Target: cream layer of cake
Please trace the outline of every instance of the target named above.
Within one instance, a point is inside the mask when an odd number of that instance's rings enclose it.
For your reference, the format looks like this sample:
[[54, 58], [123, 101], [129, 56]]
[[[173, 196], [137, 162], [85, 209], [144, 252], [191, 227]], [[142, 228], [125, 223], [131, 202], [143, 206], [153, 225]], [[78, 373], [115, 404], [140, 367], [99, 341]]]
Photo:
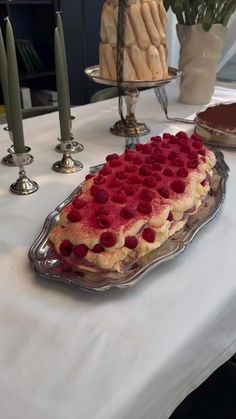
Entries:
[[207, 197], [210, 188], [209, 183], [212, 176], [212, 169], [215, 164], [215, 155], [203, 145], [202, 141], [195, 135], [188, 137], [186, 133], [180, 132], [174, 136], [170, 134], [164, 134], [162, 138], [158, 136], [151, 138], [150, 142], [138, 145], [135, 151], [127, 151], [121, 155], [114, 154], [107, 156], [106, 163], [100, 172], [95, 175], [88, 175], [83, 185], [81, 194], [62, 210], [59, 221], [50, 234], [50, 240], [56, 252], [64, 262], [75, 270], [82, 267], [88, 270], [100, 270], [121, 271], [127, 263], [140, 258], [148, 252], [161, 246], [167, 239], [184, 226], [190, 215], [194, 214]]
[[[166, 37], [167, 25], [167, 15], [162, 0], [127, 0], [127, 7], [125, 15], [124, 44], [124, 55], [123, 80], [129, 81], [140, 80], [159, 80], [168, 78], [168, 67], [167, 63], [168, 57], [168, 53]], [[106, 79], [117, 80], [116, 68], [117, 62], [117, 27], [119, 8], [119, 0], [106, 0], [103, 7], [101, 20], [99, 58], [100, 72], [100, 76]]]

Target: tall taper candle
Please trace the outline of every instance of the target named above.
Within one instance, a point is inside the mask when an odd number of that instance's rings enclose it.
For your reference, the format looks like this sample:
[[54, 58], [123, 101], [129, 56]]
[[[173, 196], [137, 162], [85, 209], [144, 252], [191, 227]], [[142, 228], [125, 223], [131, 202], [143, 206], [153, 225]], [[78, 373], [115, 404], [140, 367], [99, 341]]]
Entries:
[[22, 115], [20, 95], [19, 81], [17, 61], [16, 56], [15, 43], [11, 24], [8, 17], [7, 19], [6, 28], [6, 38], [8, 70], [8, 78], [9, 100], [10, 106], [11, 124], [11, 128], [13, 137], [14, 153], [19, 154], [25, 152], [24, 138], [22, 120]]
[[70, 124], [68, 116], [68, 112], [69, 106], [67, 92], [66, 90], [65, 71], [63, 60], [63, 57], [60, 38], [58, 28], [55, 28], [54, 42], [55, 54], [55, 60], [56, 78], [58, 97], [59, 117], [60, 123], [61, 137], [62, 141], [69, 141], [71, 137], [70, 128]]
[[70, 92], [69, 88], [68, 71], [67, 61], [65, 44], [64, 33], [62, 20], [60, 12], [57, 12], [57, 25], [61, 43], [62, 55], [64, 64], [65, 76], [66, 88], [68, 100], [68, 104], [69, 106], [68, 111], [69, 117], [71, 116], [70, 103]]
[[9, 129], [11, 129], [10, 112], [9, 98], [8, 85], [8, 78], [7, 61], [5, 47], [2, 34], [1, 27], [0, 29], [0, 77], [1, 83], [4, 102], [5, 107], [7, 124]]

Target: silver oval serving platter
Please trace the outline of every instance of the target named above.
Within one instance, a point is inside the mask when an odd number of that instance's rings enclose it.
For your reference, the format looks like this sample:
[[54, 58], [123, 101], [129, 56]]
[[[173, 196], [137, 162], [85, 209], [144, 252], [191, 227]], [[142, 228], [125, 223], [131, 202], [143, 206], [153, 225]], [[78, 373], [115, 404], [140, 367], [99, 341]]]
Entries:
[[206, 202], [199, 209], [197, 213], [189, 218], [185, 227], [170, 238], [159, 248], [150, 252], [131, 266], [127, 266], [123, 272], [110, 272], [106, 271], [97, 273], [89, 272], [82, 270], [75, 272], [68, 272], [63, 270], [61, 262], [58, 257], [51, 249], [48, 239], [51, 230], [57, 221], [61, 210], [79, 194], [81, 189], [81, 185], [77, 187], [67, 199], [63, 202], [51, 213], [47, 217], [41, 232], [32, 245], [29, 251], [29, 258], [33, 269], [37, 273], [48, 280], [64, 283], [75, 286], [83, 290], [92, 291], [104, 291], [114, 287], [117, 288], [125, 288], [135, 284], [151, 271], [159, 265], [172, 259], [184, 251], [186, 247], [193, 239], [198, 232], [210, 221], [215, 217], [224, 202], [226, 191], [226, 182], [229, 172], [229, 168], [225, 162], [221, 151], [214, 150], [217, 160], [211, 184], [211, 191]]

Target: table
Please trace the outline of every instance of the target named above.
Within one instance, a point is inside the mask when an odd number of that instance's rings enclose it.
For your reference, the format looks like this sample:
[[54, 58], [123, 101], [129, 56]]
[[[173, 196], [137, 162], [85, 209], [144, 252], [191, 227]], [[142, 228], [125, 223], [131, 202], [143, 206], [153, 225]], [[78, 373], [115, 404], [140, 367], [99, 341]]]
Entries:
[[[83, 179], [90, 166], [102, 162], [109, 152], [122, 152], [125, 140], [111, 135], [108, 129], [117, 118], [117, 99], [108, 101], [74, 108], [73, 113], [76, 117], [73, 126], [75, 137], [85, 145], [85, 151], [77, 155], [84, 164], [84, 170], [76, 174], [63, 175], [52, 172], [51, 165], [59, 158], [54, 148], [58, 134], [58, 115], [55, 113], [25, 120], [24, 125], [26, 144], [32, 147], [35, 163], [27, 167], [27, 174], [41, 185], [39, 191], [31, 196], [23, 197], [12, 195], [8, 192], [9, 184], [16, 179], [16, 169], [0, 166], [0, 211], [1, 215], [0, 250], [0, 338], [0, 395], [1, 417], [5, 419], [134, 419], [167, 419], [180, 402], [215, 370], [236, 352], [236, 260], [235, 256], [236, 206], [236, 156], [234, 151], [225, 151], [225, 159], [232, 170], [227, 185], [227, 196], [223, 207], [217, 217], [200, 232], [182, 255], [156, 269], [135, 286], [125, 290], [113, 290], [100, 294], [91, 294], [40, 279], [30, 269], [27, 253], [29, 248], [41, 229], [45, 218]], [[189, 127], [166, 123], [152, 90], [142, 92], [136, 112], [150, 125], [152, 135], [164, 131], [178, 131]], [[192, 114], [201, 107], [181, 105], [177, 102], [178, 86], [168, 86], [170, 102], [170, 114], [185, 116]], [[217, 87], [212, 101], [236, 99], [236, 91]], [[5, 154], [9, 142], [7, 134], [1, 130], [1, 156]]]

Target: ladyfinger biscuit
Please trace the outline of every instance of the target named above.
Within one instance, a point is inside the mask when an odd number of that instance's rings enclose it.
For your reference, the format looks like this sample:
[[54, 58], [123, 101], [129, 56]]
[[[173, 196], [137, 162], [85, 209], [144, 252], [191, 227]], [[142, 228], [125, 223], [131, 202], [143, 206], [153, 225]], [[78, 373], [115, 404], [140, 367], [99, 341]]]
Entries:
[[[124, 43], [125, 47], [129, 47], [133, 44], [135, 43], [135, 37], [133, 31], [128, 14], [126, 12], [125, 17], [125, 26]], [[115, 9], [114, 10], [114, 18], [116, 26], [117, 28], [118, 20], [118, 8], [117, 8]]]
[[108, 43], [115, 47], [117, 42], [117, 31], [113, 15], [113, 7], [107, 4], [104, 6], [102, 18], [103, 20], [103, 24], [105, 28], [106, 32], [107, 39]]
[[135, 70], [135, 69], [129, 56], [127, 48], [124, 48], [124, 58], [123, 75], [123, 79], [126, 80], [137, 80], [137, 76]]
[[110, 2], [113, 8], [114, 8], [118, 7], [119, 3], [119, 0], [110, 0]]
[[106, 31], [104, 24], [103, 16], [103, 12], [102, 11], [102, 16], [100, 30], [100, 38], [103, 43], [109, 42], [108, 41]]
[[153, 20], [150, 8], [148, 3], [146, 2], [144, 3], [142, 3], [141, 8], [142, 16], [144, 20], [146, 27], [147, 30], [152, 43], [152, 44], [158, 48], [161, 42], [161, 38], [159, 33], [157, 29]]
[[116, 65], [115, 60], [113, 54], [113, 50], [112, 46], [108, 43], [104, 44], [103, 45], [103, 52], [106, 64], [109, 71], [111, 81], [112, 80], [116, 80]]
[[161, 44], [159, 47], [159, 51], [160, 59], [162, 64], [163, 70], [163, 78], [165, 78], [165, 79], [169, 77], [168, 70], [167, 62], [166, 57], [166, 51], [165, 47]]
[[100, 77], [104, 78], [105, 79], [111, 79], [111, 75], [110, 75], [109, 71], [105, 58], [104, 54], [104, 50], [103, 46], [106, 44], [100, 43], [99, 50], [99, 64], [100, 62], [99, 73]]
[[162, 2], [161, 1], [158, 7], [159, 9], [159, 14], [162, 25], [165, 32], [166, 32], [167, 27], [167, 23], [168, 19], [167, 13], [164, 6]]
[[144, 50], [148, 48], [150, 41], [143, 18], [142, 18], [140, 5], [136, 4], [132, 4], [130, 7], [130, 11], [129, 15], [131, 24], [134, 31], [136, 40], [139, 46]]
[[141, 51], [138, 46], [135, 44], [130, 47], [130, 56], [138, 78], [138, 80], [152, 80], [152, 73], [147, 64], [145, 60], [146, 51]]
[[147, 51], [147, 57], [150, 70], [151, 68], [152, 74], [152, 79], [155, 80], [159, 80], [163, 79], [163, 69], [159, 53], [156, 47], [152, 45], [150, 45]]
[[153, 19], [156, 27], [159, 32], [161, 38], [161, 42], [164, 43], [166, 43], [166, 35], [161, 22], [159, 14], [159, 9], [157, 4], [156, 1], [152, 0], [150, 3], [150, 6]]

